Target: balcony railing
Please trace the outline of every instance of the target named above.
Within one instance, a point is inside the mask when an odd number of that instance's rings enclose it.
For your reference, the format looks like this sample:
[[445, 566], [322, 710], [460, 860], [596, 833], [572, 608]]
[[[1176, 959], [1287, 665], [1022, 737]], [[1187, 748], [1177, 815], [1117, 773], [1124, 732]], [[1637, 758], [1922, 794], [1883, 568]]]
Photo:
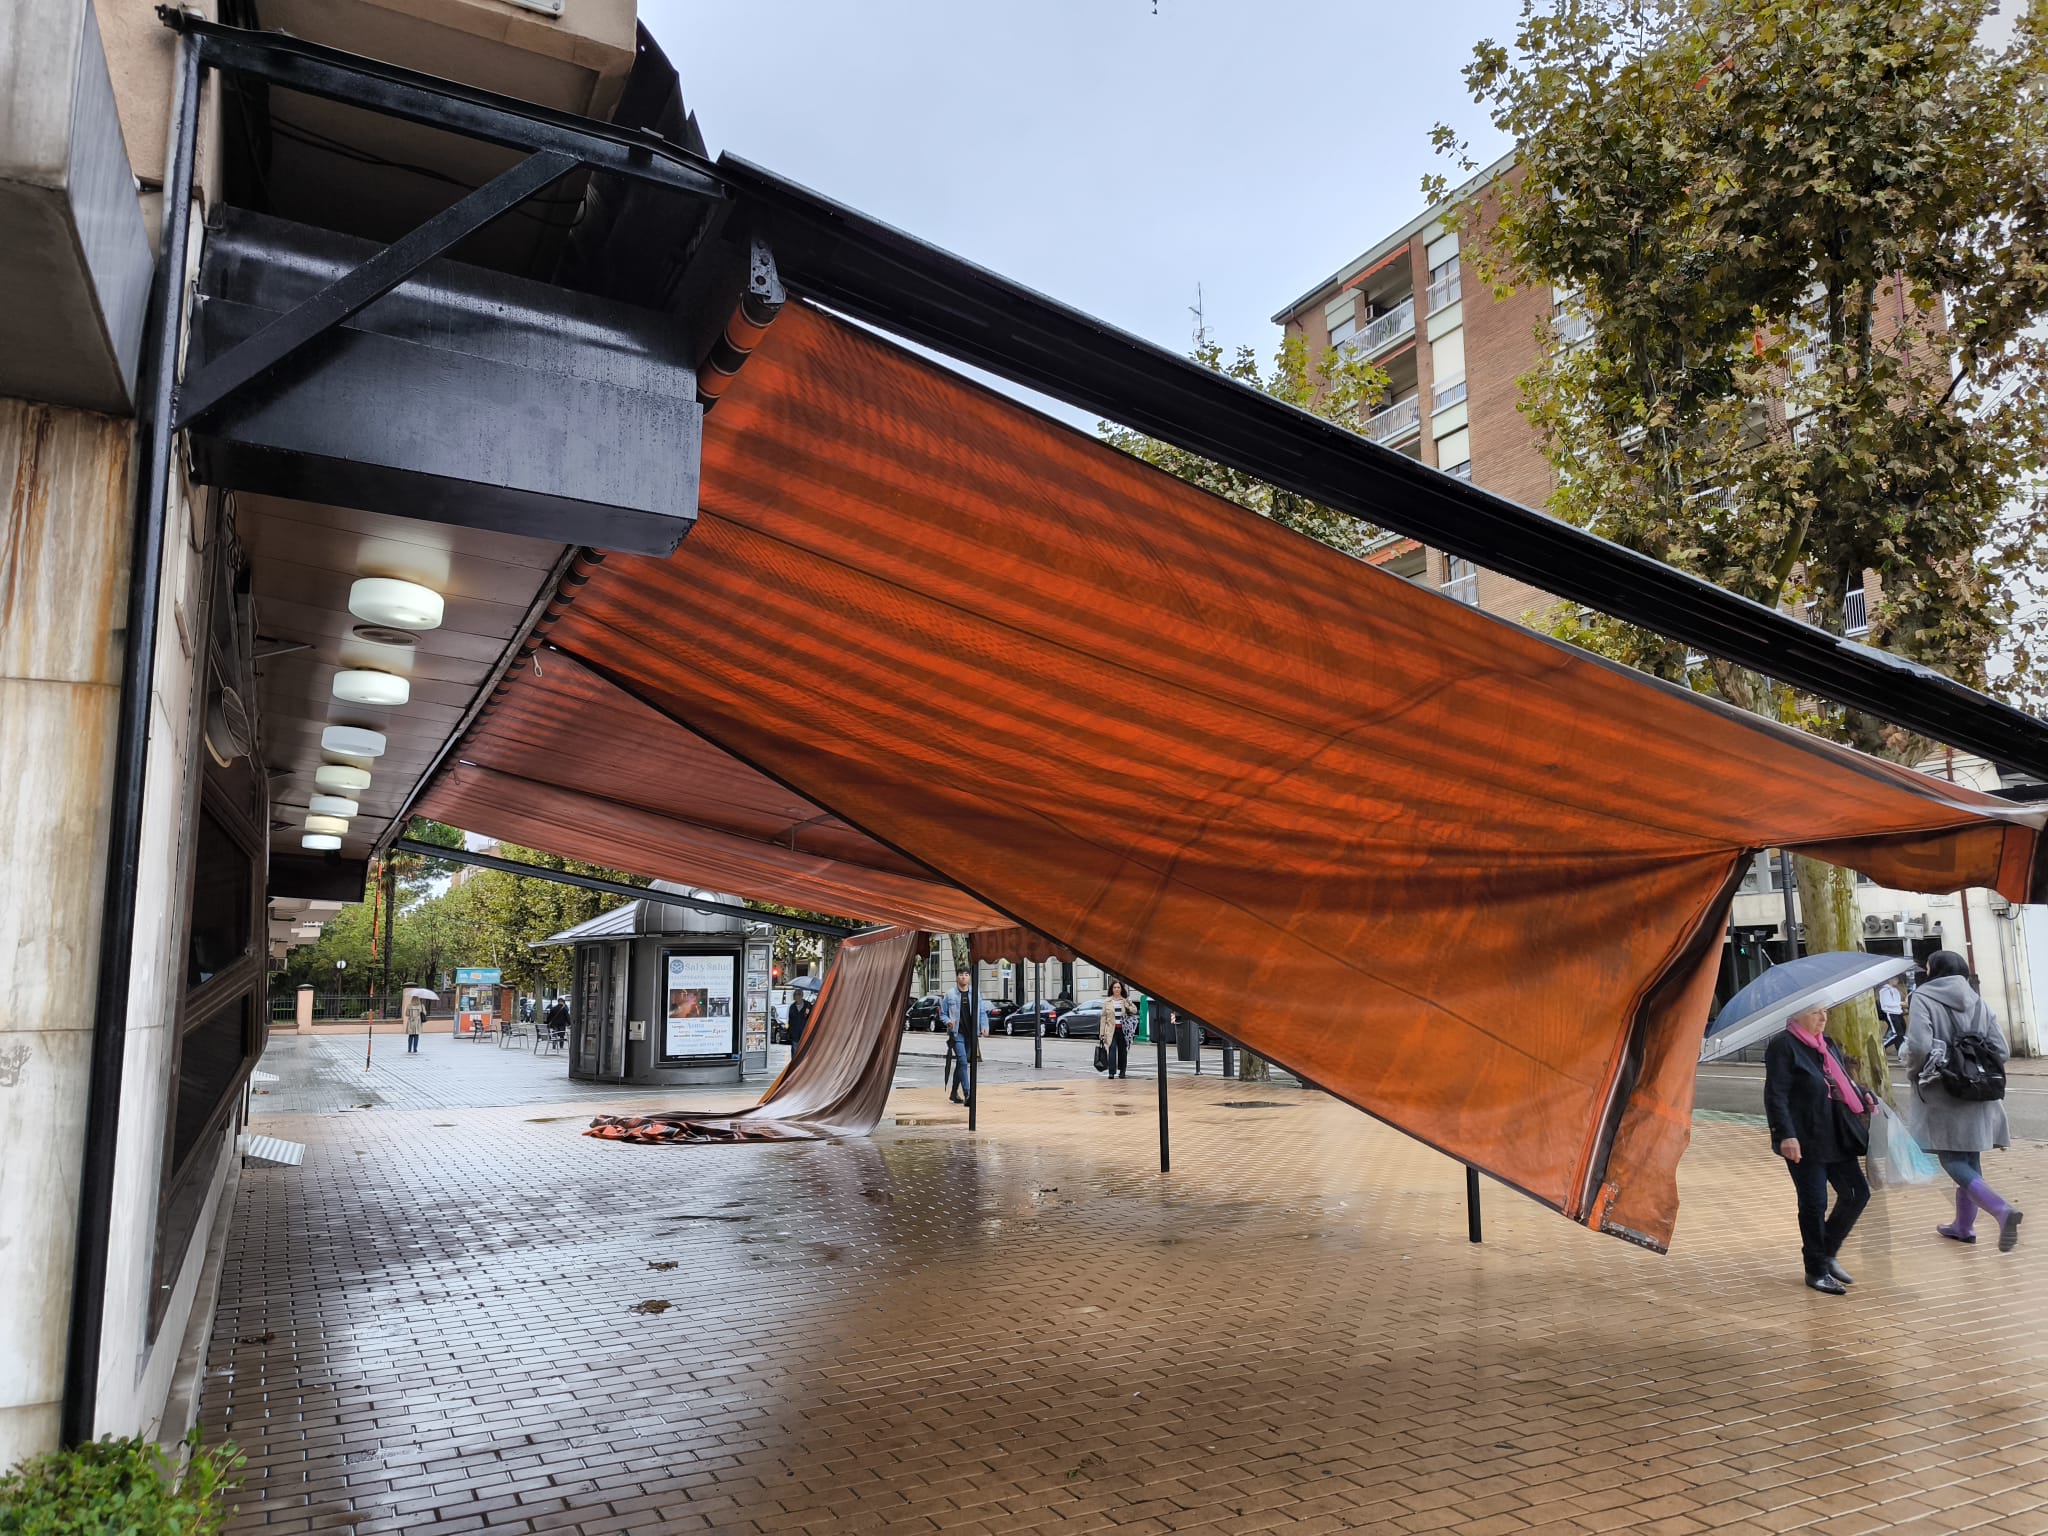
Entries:
[[1844, 607], [1844, 635], [1851, 637], [1858, 637], [1868, 634], [1870, 630], [1868, 611], [1867, 592], [1859, 587], [1846, 593]]
[[1364, 425], [1364, 433], [1370, 440], [1383, 446], [1388, 446], [1418, 431], [1420, 426], [1420, 396], [1411, 396], [1371, 416]]
[[1426, 293], [1426, 314], [1433, 315], [1459, 300], [1461, 296], [1461, 270], [1455, 268], [1429, 284]]
[[1371, 358], [1412, 334], [1415, 323], [1415, 302], [1412, 294], [1392, 310], [1367, 322], [1345, 344], [1360, 356]]
[[1432, 413], [1441, 412], [1467, 399], [1467, 381], [1464, 375], [1455, 378], [1435, 386], [1432, 391]]
[[1552, 329], [1558, 345], [1563, 348], [1570, 348], [1582, 342], [1592, 334], [1592, 323], [1590, 317], [1574, 307], [1566, 306], [1557, 310], [1552, 317]]

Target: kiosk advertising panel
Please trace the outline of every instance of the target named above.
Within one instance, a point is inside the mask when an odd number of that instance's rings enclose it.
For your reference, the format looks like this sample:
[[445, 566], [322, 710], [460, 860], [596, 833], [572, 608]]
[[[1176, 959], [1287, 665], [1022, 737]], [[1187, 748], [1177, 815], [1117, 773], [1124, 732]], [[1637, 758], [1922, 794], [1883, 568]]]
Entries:
[[696, 953], [664, 951], [665, 1004], [661, 1054], [665, 1060], [710, 1057], [731, 1058], [740, 1048], [736, 1001], [739, 990], [739, 956], [734, 953]]

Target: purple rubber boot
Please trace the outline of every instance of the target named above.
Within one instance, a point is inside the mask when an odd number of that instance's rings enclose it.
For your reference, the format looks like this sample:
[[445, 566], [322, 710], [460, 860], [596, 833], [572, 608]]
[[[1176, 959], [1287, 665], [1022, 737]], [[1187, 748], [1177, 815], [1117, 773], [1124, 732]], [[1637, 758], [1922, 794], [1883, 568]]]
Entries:
[[1979, 1178], [1972, 1181], [1967, 1188], [1970, 1197], [1998, 1223], [2000, 1231], [1999, 1246], [2001, 1252], [2007, 1252], [2016, 1246], [2022, 1215]]
[[1959, 1242], [1969, 1244], [1977, 1241], [1973, 1230], [1977, 1207], [1967, 1187], [1957, 1186], [1955, 1192], [1955, 1217], [1953, 1223], [1937, 1226], [1937, 1232], [1944, 1237]]

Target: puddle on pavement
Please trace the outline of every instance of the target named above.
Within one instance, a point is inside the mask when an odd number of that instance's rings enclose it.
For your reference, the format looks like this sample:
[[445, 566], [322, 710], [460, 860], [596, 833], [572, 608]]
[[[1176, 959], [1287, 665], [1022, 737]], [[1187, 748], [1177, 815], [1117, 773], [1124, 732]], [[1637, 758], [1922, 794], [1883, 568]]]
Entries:
[[1223, 1101], [1220, 1107], [1235, 1109], [1256, 1109], [1289, 1108], [1298, 1106], [1281, 1101], [1253, 1101]]

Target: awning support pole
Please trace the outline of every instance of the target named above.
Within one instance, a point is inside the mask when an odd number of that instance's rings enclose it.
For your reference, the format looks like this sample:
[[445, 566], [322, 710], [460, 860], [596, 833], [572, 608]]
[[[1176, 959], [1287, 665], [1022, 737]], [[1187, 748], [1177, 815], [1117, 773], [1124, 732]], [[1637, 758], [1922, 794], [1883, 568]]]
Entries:
[[1468, 1238], [1471, 1244], [1480, 1244], [1482, 1239], [1481, 1195], [1478, 1170], [1467, 1164], [1465, 1171], [1466, 1194], [1468, 1210]]
[[1168, 1107], [1168, 1068], [1163, 1026], [1164, 1009], [1157, 999], [1150, 999], [1147, 1006], [1153, 1016], [1148, 1020], [1156, 1051], [1158, 1085], [1157, 1089], [1160, 1167], [1162, 1174], [1170, 1171]]
[[970, 946], [969, 965], [970, 985], [966, 1015], [961, 1021], [963, 1036], [967, 1042], [967, 1079], [965, 1087], [968, 1111], [968, 1128], [971, 1133], [978, 1129], [978, 1069], [981, 1057], [979, 977], [980, 963], [973, 957]]
[[1033, 967], [1032, 1009], [1034, 1021], [1034, 1069], [1043, 1069], [1044, 1018], [1042, 1008], [1043, 961], [1034, 961]]

